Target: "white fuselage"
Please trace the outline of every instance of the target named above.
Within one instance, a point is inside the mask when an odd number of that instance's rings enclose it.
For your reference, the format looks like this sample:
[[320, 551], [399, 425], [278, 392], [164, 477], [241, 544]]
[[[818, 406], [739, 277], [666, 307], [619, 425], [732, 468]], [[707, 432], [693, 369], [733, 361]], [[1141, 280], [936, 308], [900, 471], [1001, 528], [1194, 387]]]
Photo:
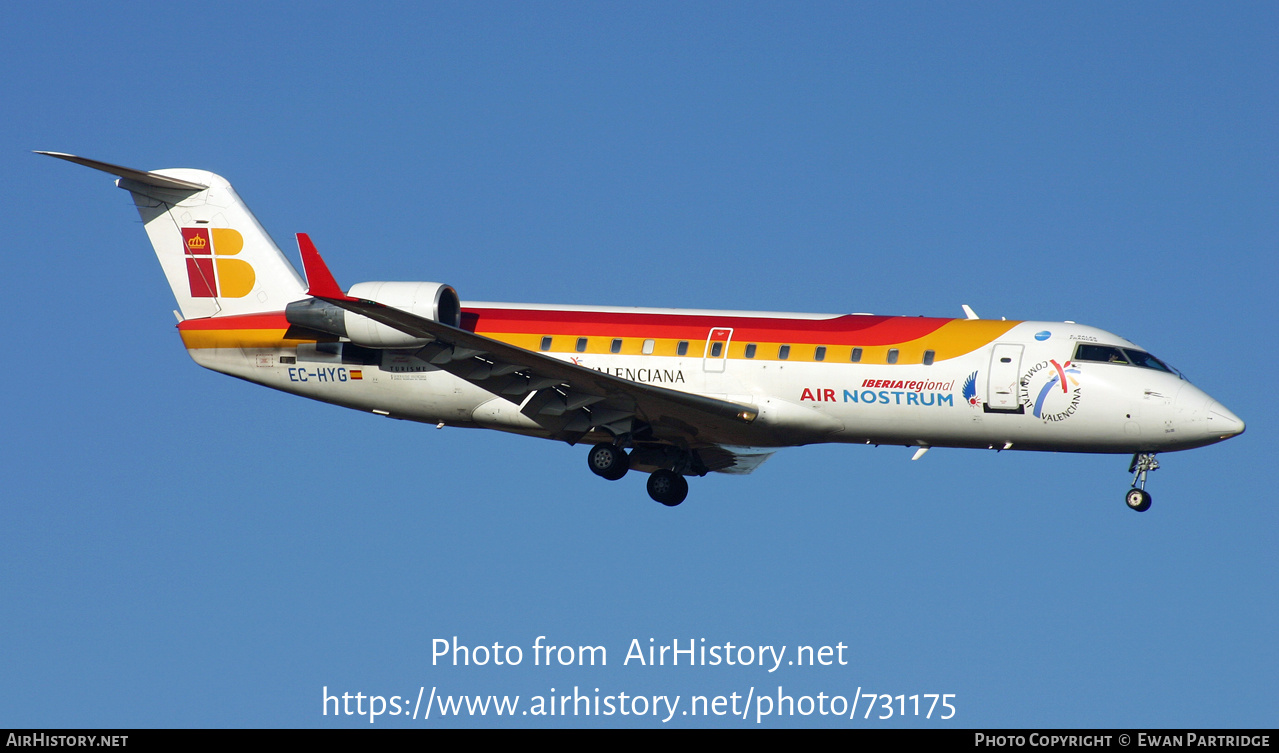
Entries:
[[[693, 342], [685, 355], [601, 352], [601, 347], [546, 354], [633, 381], [758, 406], [759, 418], [730, 436], [707, 437], [708, 443], [771, 447], [827, 442], [1120, 453], [1182, 450], [1215, 442], [1241, 432], [1244, 424], [1215, 400], [1175, 373], [1131, 364], [1072, 360], [1078, 343], [1095, 343], [1135, 349], [1133, 343], [1096, 328], [1062, 322], [1017, 322], [992, 341], [963, 354], [930, 363], [873, 363], [814, 358], [742, 357], [743, 343], [726, 337], [721, 358], [710, 357], [712, 334]], [[520, 399], [505, 398], [439, 369], [406, 350], [364, 350], [363, 363], [323, 346], [303, 344], [277, 347], [191, 348], [192, 357], [203, 366], [286, 392], [397, 418], [453, 426], [489, 428], [546, 436], [543, 425], [519, 411]], [[474, 304], [489, 311], [508, 304]]]

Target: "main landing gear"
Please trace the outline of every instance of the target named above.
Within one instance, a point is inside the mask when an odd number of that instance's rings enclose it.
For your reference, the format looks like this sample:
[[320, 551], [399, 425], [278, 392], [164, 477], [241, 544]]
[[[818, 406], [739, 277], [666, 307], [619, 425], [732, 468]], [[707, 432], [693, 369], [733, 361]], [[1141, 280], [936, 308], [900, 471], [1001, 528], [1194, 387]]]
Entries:
[[[631, 464], [631, 456], [617, 444], [601, 443], [593, 446], [588, 453], [587, 459], [590, 470], [597, 475], [608, 480], [619, 480], [627, 473]], [[689, 489], [687, 481], [681, 473], [665, 468], [659, 468], [651, 473], [646, 487], [651, 498], [668, 507], [677, 506], [686, 499]], [[647, 459], [652, 461], [651, 452]]]
[[629, 469], [630, 459], [626, 452], [615, 444], [601, 443], [592, 447], [588, 454], [588, 465], [592, 472], [608, 480], [614, 481], [622, 478]]
[[689, 488], [687, 481], [683, 476], [667, 469], [658, 469], [651, 474], [647, 484], [647, 489], [651, 498], [660, 503], [669, 507], [673, 507], [682, 503], [687, 496]]
[[1134, 473], [1132, 488], [1126, 493], [1125, 502], [1130, 509], [1142, 513], [1151, 507], [1151, 495], [1145, 491], [1145, 486], [1148, 472], [1156, 470], [1160, 467], [1154, 453], [1135, 453], [1128, 472]]

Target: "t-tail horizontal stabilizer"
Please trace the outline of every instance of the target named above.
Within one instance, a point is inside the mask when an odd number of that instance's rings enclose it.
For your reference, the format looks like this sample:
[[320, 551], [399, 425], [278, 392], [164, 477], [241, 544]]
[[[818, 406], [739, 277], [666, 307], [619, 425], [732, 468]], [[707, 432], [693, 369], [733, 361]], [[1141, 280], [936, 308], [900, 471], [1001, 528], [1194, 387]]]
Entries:
[[143, 184], [167, 189], [196, 191], [208, 189], [207, 185], [166, 176], [157, 173], [138, 170], [64, 153], [37, 150], [35, 153], [53, 157], [101, 171]]

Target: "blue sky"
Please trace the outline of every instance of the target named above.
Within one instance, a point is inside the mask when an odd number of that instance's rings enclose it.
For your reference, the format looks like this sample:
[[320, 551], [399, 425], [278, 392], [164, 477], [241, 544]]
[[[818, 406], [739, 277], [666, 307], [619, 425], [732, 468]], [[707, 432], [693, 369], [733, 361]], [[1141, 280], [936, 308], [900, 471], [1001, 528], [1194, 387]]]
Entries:
[[[0, 537], [0, 726], [370, 726], [367, 718], [322, 716], [322, 692], [546, 695], [552, 689], [652, 695], [841, 695], [955, 693], [955, 719], [766, 718], [761, 726], [1274, 727], [1277, 682], [1273, 334], [1279, 214], [1279, 14], [1271, 3], [859, 4], [672, 3], [283, 5], [230, 3], [210, 10], [50, 2], [11, 8], [0, 31], [5, 252], [0, 310], [10, 324]], [[173, 301], [128, 199], [105, 175], [30, 154], [33, 149], [64, 151], [144, 169], [197, 166], [226, 176], [290, 255], [292, 233], [310, 232], [340, 281], [395, 279], [447, 281], [464, 299], [955, 316], [964, 302], [986, 317], [1081, 321], [1122, 334], [1173, 364], [1249, 423], [1246, 435], [1209, 448], [1161, 456], [1148, 514], [1124, 509], [1128, 457], [935, 450], [912, 464], [908, 448], [812, 447], [781, 451], [752, 476], [693, 479], [689, 502], [671, 511], [647, 499], [640, 473], [611, 485], [586, 471], [583, 449], [503, 435], [405, 424], [276, 393], [199, 369], [184, 353], [172, 324]], [[847, 666], [799, 668], [622, 666], [630, 641], [846, 646]], [[521, 645], [520, 667], [433, 667], [432, 639], [456, 637], [468, 645]], [[532, 667], [531, 646], [538, 635], [557, 645], [605, 645], [608, 667]], [[516, 718], [514, 724], [662, 726], [654, 717]], [[422, 721], [382, 715], [374, 726], [512, 723], [474, 718]], [[754, 719], [675, 717], [668, 725], [756, 726]]]

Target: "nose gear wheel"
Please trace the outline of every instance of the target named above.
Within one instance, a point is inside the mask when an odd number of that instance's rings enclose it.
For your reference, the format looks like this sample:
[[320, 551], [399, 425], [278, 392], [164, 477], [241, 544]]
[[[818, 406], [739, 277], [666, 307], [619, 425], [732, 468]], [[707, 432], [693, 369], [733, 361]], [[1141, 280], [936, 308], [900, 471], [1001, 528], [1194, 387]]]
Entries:
[[1139, 453], [1134, 454], [1130, 465], [1129, 472], [1134, 474], [1131, 489], [1126, 493], [1125, 500], [1126, 505], [1131, 509], [1138, 512], [1143, 512], [1149, 509], [1151, 505], [1151, 495], [1144, 490], [1148, 473], [1159, 468], [1159, 463], [1155, 458], [1155, 453]]

